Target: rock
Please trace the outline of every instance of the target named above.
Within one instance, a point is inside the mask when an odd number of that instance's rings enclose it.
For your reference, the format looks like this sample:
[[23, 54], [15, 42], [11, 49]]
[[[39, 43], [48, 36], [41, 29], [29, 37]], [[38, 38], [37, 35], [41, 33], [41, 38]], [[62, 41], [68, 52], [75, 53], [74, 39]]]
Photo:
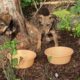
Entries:
[[59, 74], [57, 73], [55, 73], [55, 77], [58, 78], [59, 76]]

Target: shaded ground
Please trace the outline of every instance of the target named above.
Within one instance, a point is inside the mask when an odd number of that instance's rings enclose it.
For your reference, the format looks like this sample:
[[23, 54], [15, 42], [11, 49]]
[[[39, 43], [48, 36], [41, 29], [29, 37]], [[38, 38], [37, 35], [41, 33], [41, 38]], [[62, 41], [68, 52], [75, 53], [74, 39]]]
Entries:
[[[61, 34], [62, 35], [62, 39], [60, 41], [60, 45], [68, 46], [73, 48], [74, 50], [74, 54], [70, 62], [71, 63], [69, 63], [65, 65], [60, 66], [51, 64], [49, 64], [46, 57], [44, 56], [46, 55], [39, 56], [37, 57], [35, 62], [33, 66], [30, 68], [26, 70], [26, 79], [24, 80], [78, 80], [78, 79], [80, 76], [80, 56], [79, 58], [80, 54], [79, 50], [80, 46], [78, 46], [76, 42], [78, 40], [76, 39], [75, 39], [67, 33], [66, 32]], [[20, 76], [21, 74], [21, 72], [23, 71], [19, 71]], [[43, 52], [42, 50], [42, 54], [45, 54]], [[50, 47], [52, 45], [51, 43]], [[49, 47], [49, 46], [50, 45], [46, 46]], [[59, 77], [56, 76], [57, 74], [58, 76]]]
[[[80, 76], [80, 59], [79, 55], [80, 57], [80, 53], [79, 49], [80, 51], [80, 46], [78, 46], [77, 42], [76, 44], [77, 39], [72, 36], [70, 36], [68, 32], [62, 32], [61, 35], [61, 39], [59, 41], [60, 45], [67, 46], [68, 46], [74, 49], [74, 55], [73, 55], [71, 60], [70, 63], [69, 63], [65, 65], [60, 65], [62, 66], [55, 65], [48, 63], [47, 59], [43, 52], [44, 52], [44, 49], [48, 47], [52, 46], [53, 43], [52, 42], [48, 45], [47, 43], [47, 47], [45, 44], [42, 48], [42, 51], [38, 57], [37, 55], [37, 57], [34, 64], [31, 68], [27, 69], [26, 70], [26, 75], [24, 77], [26, 78], [23, 80], [80, 80], [78, 79]], [[22, 77], [20, 76], [24, 75], [24, 70], [17, 70], [16, 72], [17, 76]], [[3, 71], [0, 71], [0, 80], [6, 80], [4, 79], [3, 78], [3, 74], [1, 72]]]

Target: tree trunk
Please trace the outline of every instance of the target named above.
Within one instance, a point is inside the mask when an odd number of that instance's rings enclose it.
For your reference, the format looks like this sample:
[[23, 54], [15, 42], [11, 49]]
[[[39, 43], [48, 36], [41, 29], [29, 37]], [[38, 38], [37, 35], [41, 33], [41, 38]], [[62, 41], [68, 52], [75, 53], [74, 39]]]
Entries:
[[[16, 22], [16, 25], [17, 23], [19, 27], [17, 28], [21, 30], [19, 32], [16, 36], [16, 39], [20, 42], [17, 46], [18, 49], [27, 48], [28, 49], [35, 50], [39, 50], [41, 46], [41, 35], [38, 30], [37, 28], [36, 28], [32, 25], [25, 19], [23, 14], [22, 11], [20, 3], [20, 0], [0, 0], [0, 15], [1, 15], [0, 19], [6, 22], [7, 22], [6, 20], [8, 19], [4, 19], [7, 17], [1, 17], [3, 16], [6, 14], [8, 14], [12, 17], [8, 20], [8, 23], [11, 22], [9, 20], [11, 20], [11, 19]], [[6, 27], [5, 31], [7, 29]], [[4, 12], [4, 15], [3, 14]]]

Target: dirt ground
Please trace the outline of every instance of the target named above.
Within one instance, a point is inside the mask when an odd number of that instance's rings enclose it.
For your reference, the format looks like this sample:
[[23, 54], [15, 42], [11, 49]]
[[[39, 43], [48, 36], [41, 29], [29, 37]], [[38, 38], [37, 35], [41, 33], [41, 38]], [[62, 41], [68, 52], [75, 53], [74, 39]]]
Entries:
[[[37, 57], [34, 64], [31, 68], [27, 69], [26, 70], [26, 76], [25, 80], [80, 80], [79, 78], [80, 76], [80, 60], [79, 55], [80, 57], [80, 51], [79, 50], [80, 46], [78, 46], [77, 41], [77, 39], [72, 36], [68, 35], [70, 34], [66, 32], [62, 32], [64, 33], [61, 33], [61, 37], [62, 37], [60, 41], [59, 42], [61, 46], [66, 46], [70, 47], [74, 49], [74, 55], [73, 55], [71, 60], [69, 64], [68, 62], [68, 64], [59, 66], [60, 65], [55, 65], [48, 63], [46, 56], [44, 54], [45, 47], [46, 48], [48, 47], [52, 46], [52, 41], [49, 45], [47, 44], [47, 47], [46, 46], [46, 45], [42, 47], [44, 47], [44, 49], [42, 49], [42, 53], [39, 54], [41, 55]], [[18, 74], [21, 74], [22, 70], [21, 72], [20, 70]]]
[[[80, 46], [77, 44], [78, 38], [74, 38], [71, 34], [72, 33], [67, 32], [63, 31], [65, 32], [60, 32], [61, 38], [59, 41], [60, 46], [66, 46], [70, 47], [74, 49], [74, 53], [70, 62], [71, 63], [69, 63], [65, 65], [54, 65], [49, 63], [45, 55], [44, 54], [44, 50], [48, 47], [53, 46], [53, 42], [50, 43], [42, 46], [42, 50], [41, 52], [37, 57], [34, 64], [33, 65], [33, 66], [25, 70], [18, 70], [16, 71], [16, 75], [19, 77], [25, 76], [24, 77], [25, 79], [23, 80], [80, 80], [80, 56], [79, 58], [80, 54]], [[0, 70], [0, 80], [5, 80], [3, 76], [2, 70]], [[25, 71], [25, 75], [24, 76], [24, 71]]]

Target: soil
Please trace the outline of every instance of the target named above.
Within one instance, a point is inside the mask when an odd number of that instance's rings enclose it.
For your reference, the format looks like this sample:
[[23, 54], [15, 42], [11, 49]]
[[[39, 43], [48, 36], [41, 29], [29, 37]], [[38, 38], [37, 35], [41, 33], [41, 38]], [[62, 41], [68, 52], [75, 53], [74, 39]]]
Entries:
[[[45, 43], [43, 40], [42, 45], [43, 43], [42, 48], [42, 50], [41, 51], [35, 60], [35, 61], [32, 67], [29, 68], [24, 70], [15, 70], [17, 77], [19, 77], [23, 78], [23, 77], [25, 78], [21, 80], [80, 80], [80, 57], [79, 59], [80, 53], [80, 45], [76, 42], [80, 39], [79, 38], [75, 38], [74, 35], [73, 37], [71, 32], [63, 31], [59, 31], [59, 34], [61, 38], [59, 40], [59, 45], [61, 46], [65, 46], [70, 47], [74, 49], [74, 53], [71, 60], [68, 64], [62, 65], [54, 65], [49, 63], [46, 56], [44, 54], [44, 50], [49, 47], [54, 46], [53, 44], [55, 44], [51, 41], [50, 43]], [[0, 69], [0, 80], [6, 80], [2, 71], [2, 69]]]
[[[46, 46], [46, 45], [44, 45], [43, 46], [42, 51], [38, 57], [36, 59], [34, 64], [31, 68], [27, 69], [26, 70], [26, 76], [25, 80], [78, 80], [80, 76], [80, 65], [79, 61], [80, 63], [80, 57], [79, 59], [80, 54], [79, 49], [80, 51], [79, 47], [80, 47], [77, 43], [77, 40], [79, 39], [72, 37], [74, 36], [69, 36], [72, 34], [67, 32], [62, 32], [61, 35], [61, 40], [60, 38], [59, 42], [61, 46], [66, 46], [70, 47], [74, 49], [74, 55], [73, 55], [71, 60], [70, 63], [69, 63], [65, 65], [55, 65], [48, 63], [48, 61], [45, 55], [44, 54], [45, 47], [46, 48], [51, 46], [52, 46], [53, 43], [52, 42], [48, 45], [47, 43], [47, 47]], [[23, 70], [22, 70], [17, 73], [21, 76], [21, 74]]]
[[[22, 79], [23, 75], [25, 79], [23, 80], [79, 80], [80, 74], [80, 57], [79, 59], [80, 53], [80, 46], [77, 44], [78, 38], [74, 38], [74, 36], [72, 36], [72, 33], [64, 31], [60, 31], [60, 35], [61, 37], [59, 41], [60, 46], [65, 46], [70, 47], [74, 49], [74, 53], [70, 62], [71, 63], [69, 63], [65, 65], [54, 65], [49, 63], [45, 55], [44, 54], [44, 50], [49, 47], [53, 46], [53, 42], [51, 42], [47, 44], [43, 43], [46, 44], [42, 46], [42, 50], [41, 52], [37, 57], [34, 64], [33, 65], [33, 66], [25, 70], [16, 70], [16, 73], [17, 77], [21, 77]], [[2, 70], [0, 70], [0, 80], [5, 80], [3, 76]]]

